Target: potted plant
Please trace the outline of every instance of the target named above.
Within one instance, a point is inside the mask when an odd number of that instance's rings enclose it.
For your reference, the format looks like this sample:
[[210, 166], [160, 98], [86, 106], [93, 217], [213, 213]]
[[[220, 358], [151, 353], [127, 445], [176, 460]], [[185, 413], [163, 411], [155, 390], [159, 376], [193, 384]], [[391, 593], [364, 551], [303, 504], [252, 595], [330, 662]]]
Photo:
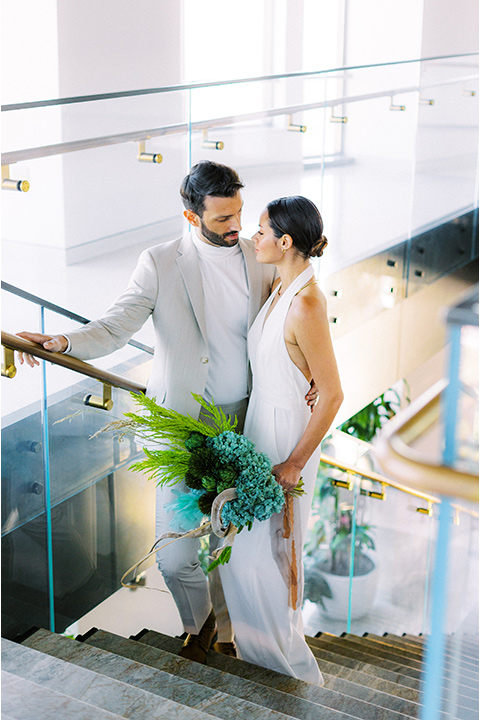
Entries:
[[[334, 619], [347, 619], [350, 599], [350, 568], [353, 561], [351, 604], [351, 618], [355, 619], [368, 612], [373, 602], [376, 590], [377, 574], [374, 558], [375, 544], [371, 526], [362, 520], [366, 510], [365, 499], [359, 495], [355, 519], [350, 491], [336, 484], [346, 475], [322, 463], [319, 469], [319, 478], [313, 499], [311, 522], [304, 555], [305, 577], [305, 598], [321, 606], [323, 613]], [[340, 426], [339, 431], [369, 443], [384, 423], [398, 411], [401, 401], [399, 394], [393, 389], [384, 393]], [[352, 548], [352, 536], [355, 532]]]
[[[349, 492], [331, 483], [339, 478], [333, 477], [329, 467], [322, 464], [319, 475], [322, 479], [315, 492], [312, 515], [314, 523], [311, 529], [305, 549], [305, 598], [319, 604], [325, 614], [332, 618], [345, 620], [348, 614], [350, 570], [353, 552], [353, 580], [351, 618], [359, 617], [367, 612], [373, 602], [376, 589], [376, 569], [372, 554], [375, 549], [375, 544], [369, 525], [360, 521], [363, 508], [359, 507], [354, 527], [353, 507], [349, 502], [341, 500], [342, 494]], [[352, 532], [355, 532], [352, 547]]]

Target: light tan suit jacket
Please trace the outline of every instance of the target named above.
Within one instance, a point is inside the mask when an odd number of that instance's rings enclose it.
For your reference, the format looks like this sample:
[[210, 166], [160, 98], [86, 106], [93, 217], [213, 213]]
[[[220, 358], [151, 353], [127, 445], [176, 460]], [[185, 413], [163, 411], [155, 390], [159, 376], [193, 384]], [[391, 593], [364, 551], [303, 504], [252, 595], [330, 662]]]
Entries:
[[[103, 317], [69, 334], [71, 346], [69, 353], [77, 358], [86, 360], [108, 354], [126, 344], [133, 334], [141, 328], [151, 314], [155, 333], [155, 349], [151, 374], [146, 392], [159, 402], [180, 412], [198, 416], [200, 408], [191, 395], [191, 391], [204, 396], [208, 371], [209, 349], [206, 331], [202, 281], [197, 252], [188, 234], [181, 238], [152, 247], [141, 254], [136, 268], [125, 291], [107, 311]], [[241, 238], [239, 244], [244, 255], [249, 293], [249, 327], [268, 296], [275, 274], [274, 266], [257, 263], [252, 242]]]

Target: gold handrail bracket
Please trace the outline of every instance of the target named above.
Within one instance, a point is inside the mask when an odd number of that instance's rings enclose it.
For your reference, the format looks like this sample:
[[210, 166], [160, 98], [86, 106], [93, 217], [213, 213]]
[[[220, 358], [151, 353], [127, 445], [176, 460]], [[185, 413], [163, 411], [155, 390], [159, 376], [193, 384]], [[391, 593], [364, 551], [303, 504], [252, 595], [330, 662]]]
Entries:
[[11, 379], [16, 375], [17, 370], [15, 364], [14, 351], [10, 348], [4, 346], [4, 363], [2, 364], [1, 373], [2, 376]]
[[112, 386], [106, 383], [103, 383], [103, 393], [102, 397], [90, 394], [87, 394], [84, 398], [84, 405], [104, 410], [109, 411], [113, 408], [114, 403], [112, 397]]

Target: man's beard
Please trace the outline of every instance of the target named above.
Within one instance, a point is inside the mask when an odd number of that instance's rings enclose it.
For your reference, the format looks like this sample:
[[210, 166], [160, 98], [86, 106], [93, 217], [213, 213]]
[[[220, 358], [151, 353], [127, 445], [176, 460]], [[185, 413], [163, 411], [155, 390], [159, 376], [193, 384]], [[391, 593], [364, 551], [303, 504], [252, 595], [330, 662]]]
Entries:
[[201, 228], [201, 232], [204, 238], [205, 238], [214, 245], [222, 247], [232, 247], [237, 244], [238, 240], [238, 233], [232, 233], [218, 234], [208, 229], [200, 218]]

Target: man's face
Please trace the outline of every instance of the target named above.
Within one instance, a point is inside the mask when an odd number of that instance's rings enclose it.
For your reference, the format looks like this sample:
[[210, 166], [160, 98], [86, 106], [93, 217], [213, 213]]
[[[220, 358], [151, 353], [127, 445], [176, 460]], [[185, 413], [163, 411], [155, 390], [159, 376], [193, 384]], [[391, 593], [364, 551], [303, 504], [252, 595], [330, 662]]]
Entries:
[[210, 196], [206, 196], [205, 201], [205, 209], [202, 216], [194, 215], [196, 222], [193, 223], [197, 229], [197, 233], [202, 240], [208, 244], [221, 247], [231, 247], [237, 244], [241, 227], [241, 214], [243, 205], [243, 201], [239, 191], [236, 195], [230, 198]]

